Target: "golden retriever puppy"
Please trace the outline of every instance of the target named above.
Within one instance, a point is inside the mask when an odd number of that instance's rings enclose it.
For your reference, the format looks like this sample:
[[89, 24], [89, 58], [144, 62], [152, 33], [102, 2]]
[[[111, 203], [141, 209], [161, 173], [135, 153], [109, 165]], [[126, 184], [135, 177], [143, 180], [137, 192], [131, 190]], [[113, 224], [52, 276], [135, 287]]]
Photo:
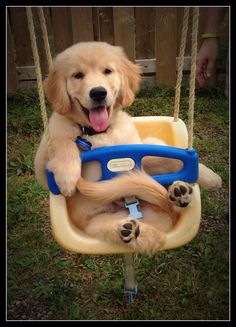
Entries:
[[[49, 130], [51, 139], [50, 148], [47, 147], [45, 135], [43, 135], [35, 160], [36, 177], [41, 184], [47, 187], [45, 172], [46, 165], [54, 174], [55, 180], [63, 195], [67, 197], [67, 203], [70, 216], [74, 224], [90, 235], [100, 239], [118, 242], [124, 242], [138, 252], [155, 253], [165, 241], [165, 234], [171, 229], [177, 218], [177, 213], [191, 203], [193, 188], [187, 183], [177, 181], [171, 185], [167, 191], [164, 187], [157, 183], [143, 171], [126, 173], [109, 181], [94, 183], [102, 176], [99, 164], [95, 162], [85, 163], [81, 168], [80, 154], [81, 150], [75, 143], [76, 137], [81, 136], [91, 143], [93, 148], [111, 145], [142, 143], [130, 116], [121, 110], [133, 103], [135, 93], [139, 90], [140, 74], [140, 68], [128, 60], [121, 47], [110, 45], [104, 42], [85, 42], [74, 45], [57, 55], [48, 76], [44, 82], [45, 93], [54, 111], [49, 122]], [[199, 184], [206, 187], [216, 188], [221, 186], [221, 178], [207, 167], [200, 165]], [[140, 201], [140, 205], [144, 218], [137, 220], [130, 218], [122, 198], [136, 196]], [[152, 170], [156, 163], [157, 173], [178, 171], [180, 167], [176, 160], [166, 159], [164, 166], [160, 158], [154, 162], [146, 161], [146, 168]], [[156, 138], [152, 143], [160, 143]]]

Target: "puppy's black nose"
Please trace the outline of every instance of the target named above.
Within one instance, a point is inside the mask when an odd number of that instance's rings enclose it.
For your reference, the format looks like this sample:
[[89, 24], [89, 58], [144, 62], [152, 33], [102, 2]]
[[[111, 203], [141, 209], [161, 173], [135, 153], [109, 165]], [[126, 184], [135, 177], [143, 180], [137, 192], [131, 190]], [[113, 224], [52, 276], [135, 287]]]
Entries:
[[103, 87], [94, 87], [96, 88], [92, 88], [89, 94], [89, 95], [93, 101], [98, 102], [98, 103], [103, 101], [106, 97], [107, 96], [107, 92], [105, 88]]

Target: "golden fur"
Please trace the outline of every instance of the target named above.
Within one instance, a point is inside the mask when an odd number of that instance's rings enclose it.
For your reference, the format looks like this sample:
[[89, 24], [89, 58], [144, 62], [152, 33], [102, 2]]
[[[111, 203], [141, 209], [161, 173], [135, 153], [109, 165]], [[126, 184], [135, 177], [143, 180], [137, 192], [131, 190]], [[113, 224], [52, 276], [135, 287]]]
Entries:
[[[40, 183], [47, 187], [45, 172], [46, 164], [53, 171], [55, 179], [61, 191], [67, 198], [68, 209], [73, 223], [90, 235], [105, 240], [117, 242], [124, 242], [136, 251], [150, 253], [155, 253], [165, 241], [165, 233], [171, 229], [177, 218], [177, 212], [185, 209], [181, 206], [191, 205], [191, 185], [178, 181], [171, 185], [168, 191], [162, 186], [152, 180], [144, 171], [128, 173], [107, 182], [93, 183], [101, 177], [100, 166], [95, 162], [85, 164], [81, 168], [80, 151], [74, 141], [79, 134], [91, 142], [93, 147], [98, 147], [117, 144], [142, 143], [130, 116], [121, 110], [131, 105], [139, 88], [140, 76], [140, 68], [128, 60], [123, 51], [120, 47], [110, 45], [104, 42], [84, 42], [72, 46], [64, 51], [55, 58], [52, 69], [44, 82], [45, 91], [54, 111], [50, 119], [49, 128], [51, 139], [50, 151], [48, 155], [44, 134], [35, 158], [36, 176]], [[144, 169], [150, 172], [156, 169], [156, 173], [176, 171], [180, 168], [177, 161], [165, 159], [153, 160], [147, 159]], [[144, 217], [141, 221], [130, 219], [121, 199], [135, 194], [139, 199]], [[198, 183], [203, 187], [216, 188], [221, 186], [221, 178], [208, 168], [200, 164], [199, 168], [200, 174]], [[106, 97], [97, 101], [91, 96], [91, 89], [96, 91], [101, 88], [106, 91]], [[84, 137], [81, 126], [91, 126], [101, 133]], [[148, 139], [144, 142], [161, 143], [158, 139], [152, 140]], [[108, 123], [108, 129], [105, 128]]]

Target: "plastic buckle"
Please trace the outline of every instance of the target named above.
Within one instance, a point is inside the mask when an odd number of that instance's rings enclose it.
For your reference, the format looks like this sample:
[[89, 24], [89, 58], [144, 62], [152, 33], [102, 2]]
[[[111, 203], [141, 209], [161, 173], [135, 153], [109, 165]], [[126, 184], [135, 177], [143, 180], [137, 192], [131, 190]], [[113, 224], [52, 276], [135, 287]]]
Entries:
[[134, 295], [136, 295], [138, 291], [137, 286], [136, 284], [134, 288], [135, 289], [127, 289], [124, 285], [124, 294], [127, 294], [128, 296], [128, 300], [129, 304], [135, 303], [134, 302]]
[[131, 197], [125, 197], [125, 207], [129, 209], [129, 217], [134, 218], [140, 219], [143, 218], [143, 215], [140, 209], [140, 204], [138, 199], [134, 196], [129, 196]]

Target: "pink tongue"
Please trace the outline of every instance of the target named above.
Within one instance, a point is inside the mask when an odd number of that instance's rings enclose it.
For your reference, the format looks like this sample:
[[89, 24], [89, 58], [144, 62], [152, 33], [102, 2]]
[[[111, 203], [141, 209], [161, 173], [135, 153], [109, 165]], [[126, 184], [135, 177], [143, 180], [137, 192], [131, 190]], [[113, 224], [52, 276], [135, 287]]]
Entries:
[[90, 110], [89, 111], [89, 120], [91, 124], [93, 129], [97, 132], [101, 132], [106, 130], [108, 127], [108, 112], [106, 107], [105, 106], [102, 106], [94, 108]]

